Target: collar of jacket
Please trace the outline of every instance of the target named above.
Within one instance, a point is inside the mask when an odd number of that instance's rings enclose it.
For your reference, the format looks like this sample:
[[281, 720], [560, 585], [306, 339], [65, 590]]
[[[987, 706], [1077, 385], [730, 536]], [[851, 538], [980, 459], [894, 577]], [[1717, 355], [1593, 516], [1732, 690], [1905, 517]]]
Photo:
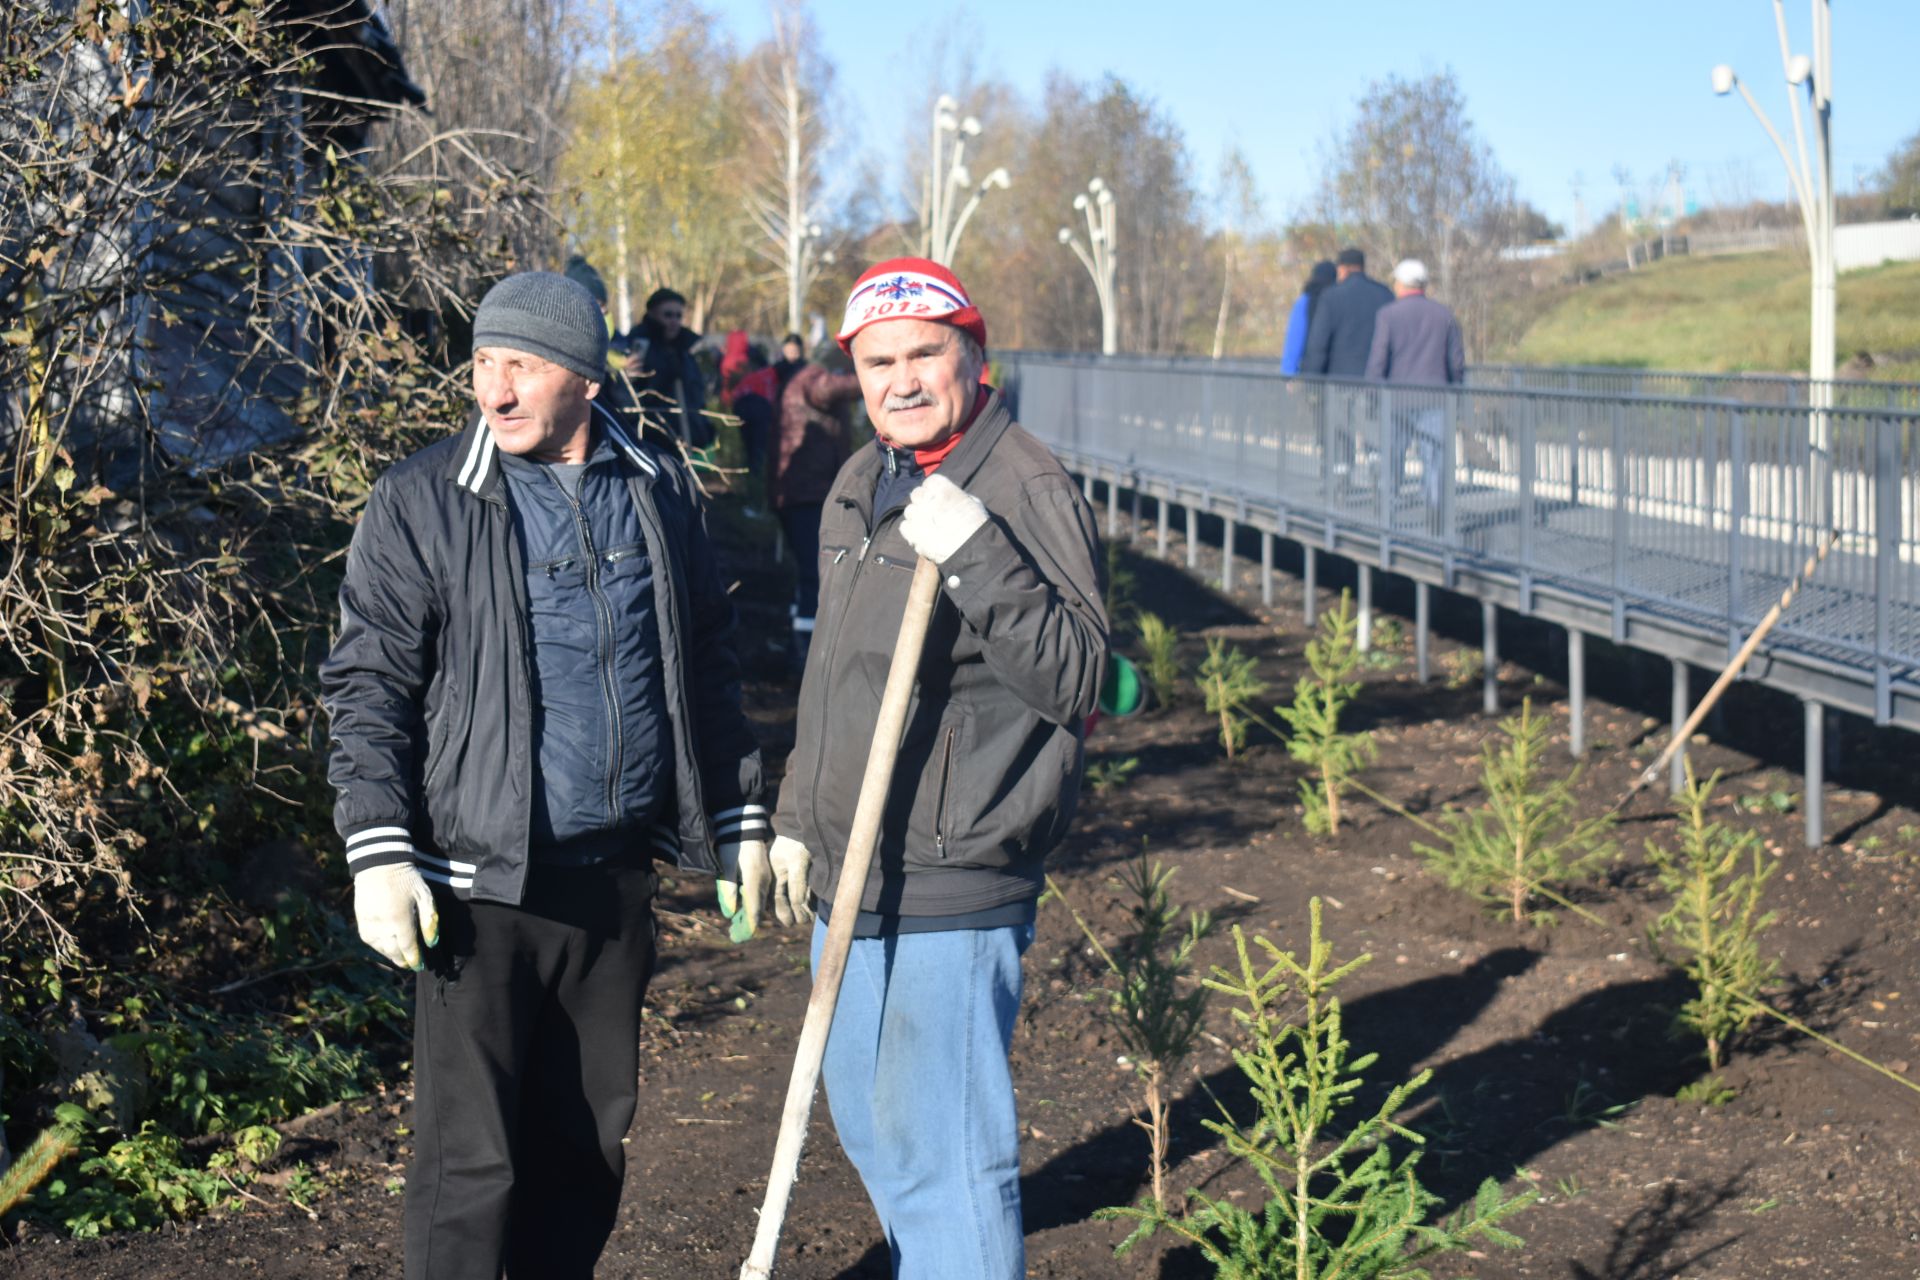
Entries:
[[[504, 504], [501, 489], [503, 481], [500, 452], [482, 414], [477, 414], [462, 435], [444, 475], [449, 481], [483, 499]], [[631, 437], [612, 414], [596, 402], [590, 406], [596, 424], [618, 452], [649, 481], [658, 475], [659, 467]]]
[[[988, 398], [962, 436], [960, 442], [939, 466], [939, 473], [964, 489], [985, 463], [992, 449], [1013, 421], [1002, 394], [995, 388], [987, 387]], [[858, 452], [847, 469], [839, 500], [857, 507], [864, 521], [870, 522], [875, 483], [885, 460], [886, 447], [877, 436], [873, 445]]]

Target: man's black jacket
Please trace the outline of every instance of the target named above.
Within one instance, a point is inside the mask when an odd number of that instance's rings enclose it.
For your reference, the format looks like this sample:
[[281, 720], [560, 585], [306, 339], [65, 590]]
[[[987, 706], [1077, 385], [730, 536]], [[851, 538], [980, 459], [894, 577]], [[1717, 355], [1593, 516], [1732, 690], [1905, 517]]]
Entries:
[[1372, 343], [1376, 313], [1394, 300], [1392, 292], [1384, 285], [1359, 272], [1322, 293], [1313, 310], [1306, 351], [1300, 369], [1301, 374], [1356, 378], [1364, 376]]
[[[341, 632], [319, 675], [334, 739], [328, 775], [336, 790], [335, 821], [353, 871], [410, 860], [461, 897], [517, 904], [525, 889], [535, 754], [525, 575], [496, 446], [483, 420], [395, 465], [376, 483], [353, 539], [341, 592]], [[716, 871], [715, 842], [768, 838], [760, 753], [740, 704], [739, 666], [731, 640], [734, 614], [706, 532], [704, 513], [682, 464], [659, 448], [636, 442], [597, 406], [596, 423], [615, 443], [656, 564], [654, 577], [675, 786], [652, 849], [689, 870]]]

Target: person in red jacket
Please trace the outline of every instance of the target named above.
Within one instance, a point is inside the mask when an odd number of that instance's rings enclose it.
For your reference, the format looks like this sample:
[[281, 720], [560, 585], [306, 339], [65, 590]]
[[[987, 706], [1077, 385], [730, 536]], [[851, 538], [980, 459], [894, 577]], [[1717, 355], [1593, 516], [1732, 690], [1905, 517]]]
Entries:
[[825, 362], [805, 363], [789, 378], [780, 399], [775, 438], [769, 459], [768, 482], [769, 504], [777, 512], [796, 561], [796, 589], [792, 609], [792, 654], [795, 672], [803, 669], [814, 629], [820, 574], [818, 543], [823, 504], [851, 450], [847, 410], [861, 395], [857, 376], [848, 368], [845, 357], [836, 353]]

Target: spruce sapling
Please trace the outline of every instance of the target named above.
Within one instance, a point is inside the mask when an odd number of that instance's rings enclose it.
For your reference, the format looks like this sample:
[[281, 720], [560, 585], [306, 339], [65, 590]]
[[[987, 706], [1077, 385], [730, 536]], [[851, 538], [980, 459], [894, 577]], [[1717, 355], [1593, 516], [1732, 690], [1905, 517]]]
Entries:
[[1671, 852], [1648, 840], [1647, 856], [1674, 902], [1648, 931], [1657, 953], [1664, 939], [1686, 954], [1683, 967], [1699, 991], [1679, 1012], [1678, 1022], [1705, 1039], [1710, 1070], [1722, 1067], [1728, 1042], [1758, 1018], [1762, 990], [1776, 977], [1778, 959], [1762, 960], [1757, 939], [1778, 920], [1775, 912], [1761, 910], [1762, 897], [1778, 866], [1765, 858], [1757, 832], [1738, 832], [1706, 816], [1720, 772], [1701, 782], [1687, 763], [1687, 785], [1673, 800], [1681, 819], [1678, 848]]
[[1178, 697], [1183, 683], [1183, 673], [1176, 654], [1179, 638], [1178, 631], [1156, 614], [1141, 609], [1136, 615], [1136, 625], [1144, 655], [1142, 670], [1157, 705], [1171, 707]]
[[1349, 679], [1363, 661], [1357, 646], [1357, 623], [1350, 594], [1343, 591], [1338, 609], [1323, 614], [1317, 634], [1304, 651], [1311, 674], [1298, 680], [1292, 705], [1274, 709], [1293, 731], [1286, 742], [1290, 754], [1315, 772], [1318, 782], [1306, 777], [1299, 782], [1307, 829], [1318, 834], [1337, 834], [1341, 817], [1340, 795], [1343, 782], [1375, 757], [1376, 746], [1367, 734], [1339, 732], [1339, 718], [1361, 689], [1360, 681]]
[[[1515, 924], [1529, 919], [1529, 900], [1554, 884], [1585, 878], [1615, 857], [1610, 815], [1580, 820], [1573, 788], [1581, 772], [1577, 766], [1564, 777], [1543, 777], [1543, 758], [1548, 748], [1549, 721], [1531, 714], [1530, 699], [1523, 702], [1520, 714], [1501, 721], [1506, 745], [1488, 744], [1483, 750], [1484, 805], [1468, 813], [1451, 812], [1441, 817], [1446, 847], [1413, 846], [1448, 884], [1508, 910]], [[1535, 923], [1552, 919], [1547, 911], [1534, 911]]]
[[1215, 636], [1207, 639], [1207, 656], [1200, 667], [1197, 682], [1205, 696], [1206, 710], [1219, 718], [1221, 742], [1230, 761], [1245, 744], [1250, 705], [1265, 694], [1268, 686], [1254, 675], [1256, 660], [1235, 647], [1229, 647], [1224, 638]]
[[[1073, 918], [1119, 984], [1103, 993], [1108, 1003], [1101, 1017], [1116, 1033], [1145, 1089], [1147, 1119], [1134, 1121], [1149, 1134], [1154, 1204], [1164, 1208], [1169, 1130], [1169, 1085], [1193, 1050], [1210, 993], [1203, 986], [1181, 993], [1195, 946], [1212, 930], [1211, 917], [1206, 911], [1189, 911], [1184, 932], [1179, 929], [1180, 908], [1171, 902], [1166, 889], [1175, 871], [1157, 861], [1149, 864], [1144, 849], [1123, 875], [1123, 885], [1135, 900], [1130, 912], [1137, 930], [1127, 942], [1108, 952], [1076, 911]], [[1050, 881], [1056, 895], [1066, 899]]]
[[[1158, 1230], [1168, 1230], [1194, 1244], [1219, 1276], [1243, 1280], [1322, 1280], [1409, 1280], [1427, 1276], [1422, 1261], [1486, 1241], [1509, 1247], [1523, 1243], [1499, 1224], [1536, 1198], [1532, 1192], [1506, 1199], [1492, 1178], [1482, 1183], [1472, 1206], [1438, 1224], [1426, 1220], [1439, 1199], [1417, 1180], [1420, 1137], [1393, 1118], [1431, 1075], [1430, 1070], [1390, 1089], [1376, 1110], [1351, 1118], [1341, 1113], [1354, 1104], [1377, 1054], [1352, 1055], [1334, 985], [1370, 960], [1369, 955], [1337, 964], [1321, 929], [1321, 901], [1310, 905], [1310, 935], [1304, 959], [1256, 936], [1257, 961], [1242, 930], [1235, 927], [1236, 969], [1215, 968], [1206, 986], [1243, 1003], [1232, 1014], [1247, 1044], [1233, 1052], [1258, 1111], [1246, 1124], [1221, 1107], [1221, 1119], [1206, 1122], [1232, 1156], [1248, 1164], [1267, 1189], [1268, 1202], [1249, 1208], [1189, 1191], [1198, 1208], [1179, 1218], [1155, 1202], [1099, 1210], [1095, 1217], [1134, 1219], [1139, 1225], [1115, 1251], [1122, 1255]], [[1398, 1138], [1416, 1148], [1398, 1157], [1389, 1140]]]

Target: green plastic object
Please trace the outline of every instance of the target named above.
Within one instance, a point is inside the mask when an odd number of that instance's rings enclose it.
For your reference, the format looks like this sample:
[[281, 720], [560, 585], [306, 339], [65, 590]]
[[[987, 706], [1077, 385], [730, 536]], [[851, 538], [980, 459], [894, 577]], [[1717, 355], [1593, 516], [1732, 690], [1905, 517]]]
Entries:
[[1109, 653], [1106, 672], [1098, 699], [1098, 708], [1104, 715], [1118, 717], [1130, 716], [1140, 710], [1144, 702], [1144, 686], [1138, 669], [1129, 659], [1117, 653]]

